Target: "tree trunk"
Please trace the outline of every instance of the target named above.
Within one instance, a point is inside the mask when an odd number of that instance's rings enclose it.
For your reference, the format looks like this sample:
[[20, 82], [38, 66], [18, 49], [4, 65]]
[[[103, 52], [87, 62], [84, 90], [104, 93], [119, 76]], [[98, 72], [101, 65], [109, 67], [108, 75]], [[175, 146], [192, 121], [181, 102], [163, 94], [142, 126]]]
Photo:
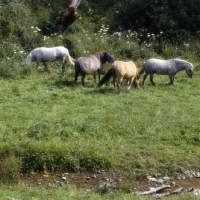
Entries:
[[63, 11], [56, 24], [57, 24], [57, 32], [60, 34], [64, 34], [69, 28], [72, 23], [73, 23], [80, 17], [77, 11], [77, 9], [81, 1], [82, 0], [70, 0], [70, 1], [65, 10]]

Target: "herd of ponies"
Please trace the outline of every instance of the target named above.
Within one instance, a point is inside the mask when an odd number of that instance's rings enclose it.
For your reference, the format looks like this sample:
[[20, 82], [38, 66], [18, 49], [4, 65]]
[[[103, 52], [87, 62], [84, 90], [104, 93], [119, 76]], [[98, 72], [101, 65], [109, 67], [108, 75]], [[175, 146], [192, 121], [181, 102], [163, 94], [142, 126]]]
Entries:
[[[38, 67], [40, 63], [43, 63], [45, 68], [47, 68], [46, 62], [61, 60], [62, 64], [62, 74], [64, 74], [67, 60], [71, 66], [72, 64], [75, 68], [75, 73], [74, 86], [76, 85], [77, 79], [79, 75], [81, 75], [82, 85], [85, 86], [84, 80], [86, 75], [94, 75], [94, 81], [96, 84], [96, 71], [98, 74], [98, 83], [97, 87], [101, 87], [103, 84], [107, 83], [111, 76], [113, 77], [114, 88], [116, 93], [120, 93], [120, 86], [123, 79], [127, 79], [128, 86], [127, 87], [127, 92], [129, 92], [133, 82], [136, 89], [140, 84], [140, 78], [141, 74], [145, 73], [143, 77], [142, 85], [143, 85], [148, 75], [150, 75], [150, 81], [154, 87], [155, 85], [153, 78], [154, 74], [164, 75], [168, 75], [170, 80], [169, 85], [173, 83], [175, 74], [180, 71], [185, 70], [188, 76], [192, 79], [193, 73], [193, 64], [184, 60], [178, 59], [172, 59], [164, 60], [152, 58], [144, 62], [139, 72], [134, 62], [130, 61], [115, 61], [113, 53], [107, 52], [106, 51], [98, 52], [88, 57], [80, 57], [76, 60], [70, 56], [68, 49], [62, 46], [48, 48], [46, 47], [39, 47], [32, 50], [27, 57], [24, 66], [24, 70], [32, 62], [36, 62], [36, 67]], [[108, 71], [102, 79], [100, 79], [100, 74], [104, 63], [108, 62], [112, 64], [111, 68]]]

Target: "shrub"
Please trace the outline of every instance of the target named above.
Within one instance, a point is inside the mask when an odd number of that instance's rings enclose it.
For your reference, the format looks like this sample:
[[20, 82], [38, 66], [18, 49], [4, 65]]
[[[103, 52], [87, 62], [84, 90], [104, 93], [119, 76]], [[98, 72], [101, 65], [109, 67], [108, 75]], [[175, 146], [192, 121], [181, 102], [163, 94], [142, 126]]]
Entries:
[[5, 183], [6, 182], [12, 182], [10, 181], [14, 182], [16, 181], [18, 176], [20, 172], [21, 164], [21, 160], [17, 158], [16, 157], [11, 155], [12, 156], [5, 157], [0, 159], [0, 181]]

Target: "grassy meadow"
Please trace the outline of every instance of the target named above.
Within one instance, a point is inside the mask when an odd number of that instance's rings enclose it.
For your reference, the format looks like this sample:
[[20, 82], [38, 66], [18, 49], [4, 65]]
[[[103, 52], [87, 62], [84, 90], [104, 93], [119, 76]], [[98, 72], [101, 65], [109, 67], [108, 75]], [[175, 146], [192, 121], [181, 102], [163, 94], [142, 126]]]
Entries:
[[[126, 81], [122, 84], [121, 94], [115, 94], [112, 83], [97, 90], [92, 76], [86, 76], [86, 87], [81, 86], [80, 76], [76, 88], [72, 87], [74, 76], [73, 69], [69, 67], [64, 77], [59, 76], [60, 68], [51, 66], [52, 74], [36, 72], [33, 67], [31, 72], [16, 79], [5, 79], [0, 81], [0, 89], [1, 93], [0, 102], [0, 127], [1, 137], [0, 152], [1, 162], [0, 166], [1, 182], [16, 181], [20, 172], [29, 172], [49, 170], [74, 171], [96, 171], [100, 169], [109, 169], [114, 170], [122, 176], [119, 186], [122, 191], [131, 188], [133, 181], [145, 176], [158, 174], [174, 176], [188, 169], [199, 170], [200, 162], [200, 137], [199, 133], [200, 113], [199, 103], [200, 89], [198, 71], [194, 73], [194, 78], [190, 79], [185, 72], [178, 72], [173, 86], [166, 86], [169, 77], [155, 75], [154, 80], [157, 84], [156, 88], [152, 86], [148, 78], [143, 86], [138, 89], [132, 88], [130, 93], [126, 93]], [[89, 194], [71, 190], [73, 199], [82, 199], [95, 194], [100, 199], [100, 195], [93, 193]], [[39, 199], [45, 199], [51, 192], [40, 188], [34, 196], [37, 200], [37, 196], [42, 194]], [[20, 194], [14, 191], [9, 194], [18, 195], [20, 200], [22, 193], [28, 193], [29, 189]], [[61, 189], [57, 189], [55, 195], [60, 195]], [[127, 199], [131, 199], [133, 195], [127, 194]], [[1, 193], [7, 195], [5, 187]], [[51, 196], [55, 199], [63, 199], [57, 196]], [[16, 188], [20, 186], [10, 186]]]
[[[0, 178], [1, 184], [0, 191], [2, 200], [9, 196], [15, 199], [71, 199], [150, 199], [150, 197], [133, 196], [130, 192], [133, 182], [149, 175], [176, 176], [186, 170], [200, 170], [200, 115], [200, 89], [199, 66], [200, 44], [197, 40], [183, 41], [181, 45], [168, 43], [164, 40], [162, 41], [162, 36], [149, 35], [146, 42], [139, 44], [137, 33], [129, 31], [125, 32], [117, 32], [111, 35], [108, 33], [109, 27], [105, 25], [101, 27], [98, 33], [92, 33], [85, 29], [81, 32], [82, 26], [77, 22], [72, 28], [72, 32], [64, 36], [53, 35], [46, 37], [35, 31], [30, 33], [31, 38], [44, 46], [67, 45], [72, 56], [76, 58], [82, 55], [86, 56], [104, 50], [113, 52], [117, 60], [133, 60], [140, 69], [142, 62], [152, 57], [161, 58], [179, 58], [187, 60], [195, 65], [194, 76], [191, 80], [184, 71], [177, 73], [173, 86], [165, 86], [169, 81], [168, 76], [154, 76], [154, 80], [157, 85], [153, 87], [147, 77], [145, 84], [138, 89], [131, 88], [130, 93], [126, 93], [126, 81], [123, 82], [120, 94], [115, 94], [111, 81], [107, 86], [102, 86], [99, 90], [93, 82], [93, 76], [86, 76], [86, 87], [82, 87], [79, 76], [77, 87], [73, 88], [74, 74], [74, 67], [68, 67], [64, 76], [60, 76], [61, 68], [61, 62], [51, 63], [51, 73], [36, 71], [34, 63], [29, 67], [27, 73], [23, 73], [22, 66], [28, 53], [28, 49], [23, 49], [20, 45], [4, 42], [0, 48], [0, 52], [3, 57], [0, 61], [0, 141]], [[31, 188], [26, 185], [15, 184], [20, 173], [32, 173], [40, 171], [71, 171], [75, 172], [90, 171], [96, 171], [101, 169], [112, 170], [121, 175], [119, 183], [119, 191], [102, 195], [93, 191], [81, 190], [69, 187], [48, 189], [44, 188]], [[190, 195], [170, 197], [172, 199], [191, 199]], [[109, 69], [110, 65], [106, 63], [103, 74]], [[156, 37], [161, 38], [158, 44]]]

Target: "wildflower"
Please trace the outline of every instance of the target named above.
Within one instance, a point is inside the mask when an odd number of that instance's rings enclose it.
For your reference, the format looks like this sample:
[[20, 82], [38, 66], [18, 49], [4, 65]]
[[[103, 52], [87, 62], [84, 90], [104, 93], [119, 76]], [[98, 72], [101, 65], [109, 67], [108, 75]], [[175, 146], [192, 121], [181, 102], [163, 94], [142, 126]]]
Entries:
[[40, 29], [37, 27], [36, 26], [37, 31], [41, 31], [41, 29]]
[[34, 27], [35, 26], [31, 26], [32, 30]]
[[25, 51], [20, 51], [20, 53], [23, 53]]
[[189, 44], [188, 43], [184, 43], [185, 46], [188, 47], [189, 47]]
[[32, 32], [37, 33], [36, 29], [35, 31]]

